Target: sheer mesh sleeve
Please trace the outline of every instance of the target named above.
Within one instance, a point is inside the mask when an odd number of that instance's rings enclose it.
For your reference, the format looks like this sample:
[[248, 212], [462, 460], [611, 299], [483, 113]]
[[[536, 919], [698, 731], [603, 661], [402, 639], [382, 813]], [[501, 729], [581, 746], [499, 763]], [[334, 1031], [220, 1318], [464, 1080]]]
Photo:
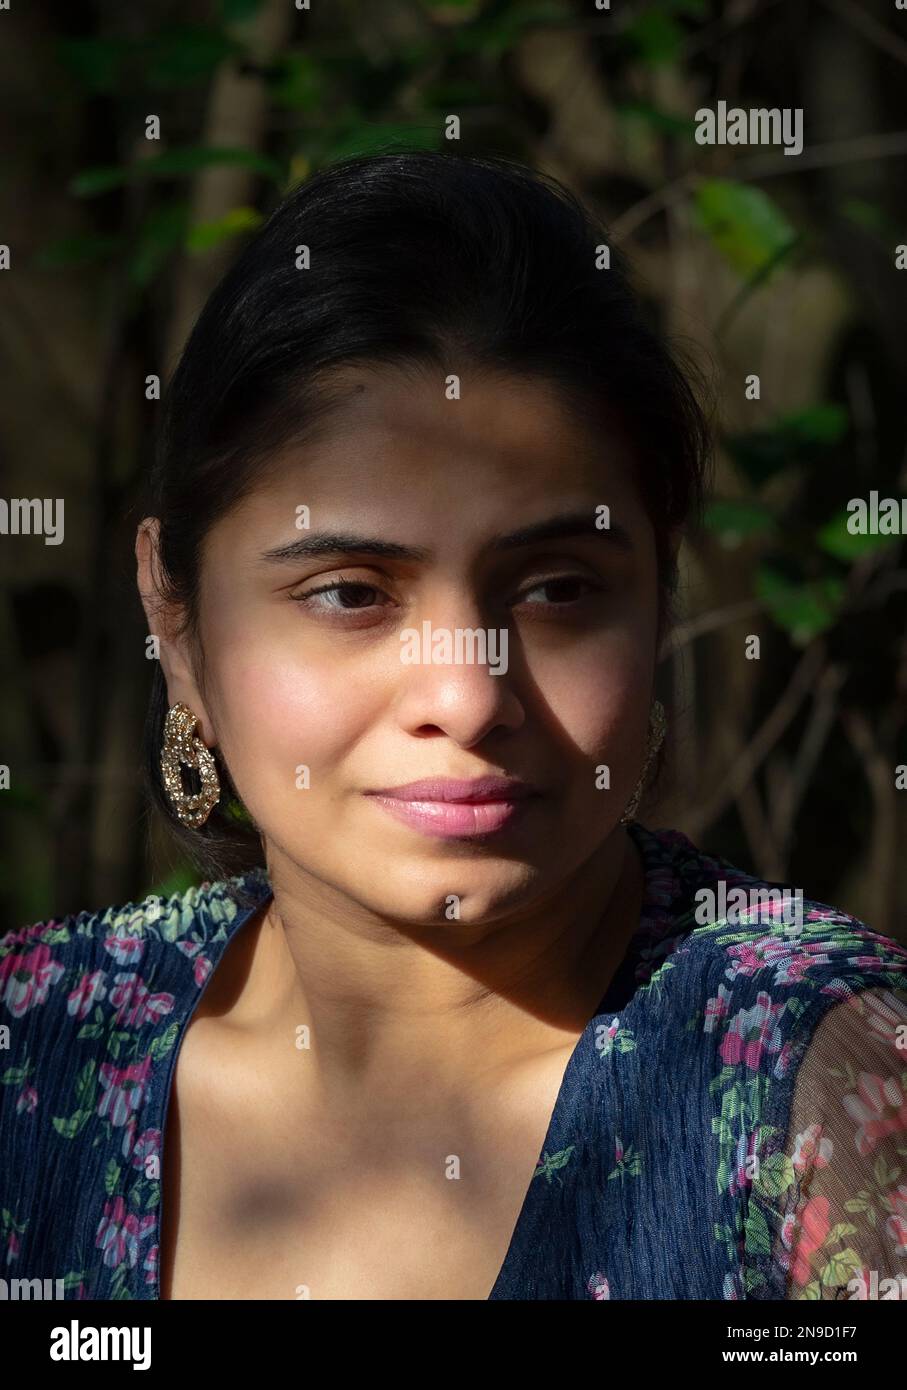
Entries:
[[833, 1006], [820, 1021], [802, 1057], [795, 1084], [785, 1151], [786, 1212], [772, 1256], [784, 1272], [787, 1299], [832, 1299], [907, 1298], [907, 989], [867, 988]]

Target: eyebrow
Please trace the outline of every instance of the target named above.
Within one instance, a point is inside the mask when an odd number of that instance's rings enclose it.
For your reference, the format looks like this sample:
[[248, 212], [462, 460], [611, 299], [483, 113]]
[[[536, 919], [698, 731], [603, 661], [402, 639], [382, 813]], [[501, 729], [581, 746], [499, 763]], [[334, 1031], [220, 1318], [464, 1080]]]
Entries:
[[[267, 550], [259, 557], [262, 562], [270, 564], [283, 564], [311, 558], [321, 558], [352, 554], [381, 558], [422, 562], [432, 560], [433, 552], [428, 548], [408, 545], [352, 532], [323, 532], [305, 536]], [[608, 528], [598, 528], [594, 510], [562, 514], [491, 538], [487, 547], [493, 552], [505, 552], [546, 541], [574, 538], [596, 538], [626, 553], [631, 553], [635, 547], [629, 533], [622, 525], [611, 520]]]

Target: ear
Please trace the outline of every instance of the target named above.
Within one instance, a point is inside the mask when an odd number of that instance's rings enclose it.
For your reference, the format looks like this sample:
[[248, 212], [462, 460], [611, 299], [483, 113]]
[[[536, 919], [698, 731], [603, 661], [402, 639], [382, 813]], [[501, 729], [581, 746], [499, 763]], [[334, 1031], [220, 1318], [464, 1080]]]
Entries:
[[165, 587], [162, 579], [159, 549], [159, 520], [155, 517], [145, 517], [139, 524], [136, 537], [137, 583], [150, 635], [158, 637], [161, 667], [166, 681], [169, 706], [182, 701], [198, 716], [197, 732], [208, 747], [216, 745], [216, 733], [195, 678], [188, 637], [177, 635], [181, 611], [164, 597]]

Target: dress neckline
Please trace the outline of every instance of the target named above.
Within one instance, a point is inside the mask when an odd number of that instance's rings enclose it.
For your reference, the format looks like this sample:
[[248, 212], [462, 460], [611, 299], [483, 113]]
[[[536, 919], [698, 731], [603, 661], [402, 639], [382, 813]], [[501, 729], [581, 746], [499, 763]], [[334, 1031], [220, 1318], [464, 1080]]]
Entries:
[[[520, 1267], [530, 1251], [544, 1212], [545, 1190], [537, 1180], [561, 1155], [554, 1153], [554, 1136], [565, 1130], [566, 1121], [583, 1096], [590, 1062], [595, 1060], [597, 1029], [603, 1016], [620, 1029], [622, 1018], [680, 938], [689, 934], [690, 924], [678, 921], [672, 909], [681, 885], [670, 866], [665, 864], [662, 840], [635, 820], [626, 827], [643, 861], [644, 885], [639, 924], [628, 942], [625, 955], [568, 1059], [550, 1116], [538, 1163], [532, 1175], [515, 1222], [508, 1247], [487, 1301], [508, 1298], [507, 1290], [519, 1282]], [[682, 841], [691, 846], [684, 836], [677, 836]]]
[[[562, 1127], [565, 1112], [575, 1103], [581, 1090], [579, 1077], [594, 1043], [596, 1025], [603, 1014], [616, 1018], [636, 997], [664, 953], [671, 926], [677, 923], [670, 909], [679, 884], [672, 872], [665, 881], [664, 849], [658, 834], [631, 820], [626, 828], [643, 864], [643, 893], [639, 923], [628, 943], [625, 955], [568, 1059], [550, 1115], [540, 1158], [548, 1157], [553, 1135]], [[174, 1087], [176, 1068], [182, 1043], [204, 995], [230, 943], [246, 923], [273, 896], [266, 870], [257, 868], [232, 879], [244, 904], [224, 931], [215, 960], [183, 1016], [179, 1036], [171, 1049], [164, 1079], [159, 1151], [161, 1158], [160, 1188], [161, 1198], [156, 1207], [152, 1244], [158, 1247], [151, 1298], [161, 1300], [164, 1161], [168, 1119]], [[502, 1291], [512, 1282], [530, 1231], [536, 1225], [540, 1214], [540, 1186], [535, 1182], [542, 1168], [537, 1164], [518, 1211], [504, 1259], [485, 1302], [507, 1296]], [[212, 886], [207, 883], [199, 886], [199, 893]], [[672, 834], [689, 845], [684, 836]]]

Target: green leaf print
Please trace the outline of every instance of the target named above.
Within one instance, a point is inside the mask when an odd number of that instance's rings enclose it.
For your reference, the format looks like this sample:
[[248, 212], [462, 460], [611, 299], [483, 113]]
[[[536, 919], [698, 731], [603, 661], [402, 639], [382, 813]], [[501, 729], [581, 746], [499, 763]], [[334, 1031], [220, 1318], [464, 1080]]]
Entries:
[[862, 1258], [850, 1247], [831, 1256], [820, 1277], [821, 1283], [823, 1287], [845, 1285], [862, 1266]]
[[631, 1143], [625, 1150], [620, 1139], [616, 1137], [615, 1144], [615, 1150], [618, 1160], [617, 1165], [608, 1176], [608, 1180], [618, 1177], [623, 1181], [625, 1176], [639, 1176], [642, 1170], [642, 1160], [641, 1156]]
[[753, 1190], [769, 1198], [777, 1198], [791, 1185], [795, 1177], [794, 1167], [790, 1158], [782, 1153], [775, 1153], [766, 1159], [759, 1167], [758, 1174], [753, 1183]]
[[111, 1158], [108, 1163], [105, 1175], [105, 1189], [108, 1196], [112, 1196], [117, 1187], [119, 1181], [121, 1170], [115, 1159]]
[[153, 1039], [149, 1049], [149, 1053], [153, 1061], [158, 1061], [170, 1051], [174, 1045], [179, 1034], [179, 1024], [174, 1021], [161, 1036]]
[[97, 1062], [93, 1059], [86, 1063], [77, 1078], [75, 1092], [77, 1101], [80, 1107], [84, 1107], [93, 1103], [97, 1080], [95, 1073]]
[[553, 1174], [557, 1178], [556, 1170], [565, 1167], [576, 1146], [570, 1145], [569, 1147], [550, 1156], [543, 1152], [542, 1158], [534, 1173], [533, 1178], [544, 1175], [550, 1185]]
[[29, 1059], [22, 1066], [9, 1068], [0, 1076], [0, 1084], [9, 1085], [17, 1085], [26, 1081], [29, 1071], [33, 1069]]
[[768, 1227], [764, 1216], [758, 1205], [751, 1203], [745, 1226], [746, 1233], [745, 1246], [747, 1253], [760, 1254], [769, 1254], [771, 1250], [771, 1242]]
[[94, 1112], [90, 1109], [77, 1110], [70, 1118], [52, 1117], [52, 1123], [54, 1127], [61, 1136], [68, 1139], [73, 1139], [83, 1127]]

